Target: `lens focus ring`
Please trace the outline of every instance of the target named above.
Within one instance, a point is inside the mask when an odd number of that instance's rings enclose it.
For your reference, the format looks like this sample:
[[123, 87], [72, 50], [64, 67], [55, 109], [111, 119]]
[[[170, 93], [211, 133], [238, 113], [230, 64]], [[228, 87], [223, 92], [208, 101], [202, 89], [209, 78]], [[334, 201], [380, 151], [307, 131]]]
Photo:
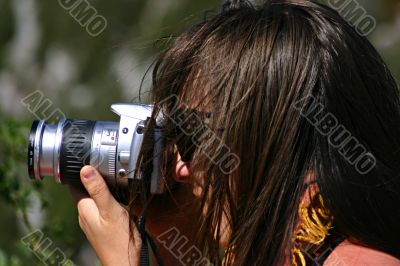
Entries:
[[90, 164], [90, 155], [92, 138], [95, 124], [95, 121], [79, 120], [67, 120], [64, 124], [61, 150], [60, 155], [60, 166], [61, 182], [64, 183], [73, 184], [80, 183], [80, 171], [83, 166]]

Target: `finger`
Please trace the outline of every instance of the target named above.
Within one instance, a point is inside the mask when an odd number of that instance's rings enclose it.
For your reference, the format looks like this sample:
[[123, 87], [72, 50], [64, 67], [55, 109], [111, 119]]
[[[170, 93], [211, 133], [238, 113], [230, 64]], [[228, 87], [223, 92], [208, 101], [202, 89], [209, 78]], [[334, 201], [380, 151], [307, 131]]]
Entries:
[[110, 192], [103, 177], [100, 175], [96, 169], [90, 166], [86, 166], [81, 169], [81, 180], [90, 197], [93, 199], [98, 209], [100, 214], [103, 218], [117, 214], [117, 212], [119, 205]]
[[[93, 221], [97, 221], [99, 216], [99, 211], [93, 199], [89, 197], [87, 197], [79, 200], [77, 204], [78, 215], [80, 224], [82, 229], [86, 232], [86, 228], [91, 228], [85, 225], [90, 224], [94, 223], [93, 222]], [[83, 224], [86, 227], [82, 227]], [[80, 223], [83, 221], [85, 223]]]

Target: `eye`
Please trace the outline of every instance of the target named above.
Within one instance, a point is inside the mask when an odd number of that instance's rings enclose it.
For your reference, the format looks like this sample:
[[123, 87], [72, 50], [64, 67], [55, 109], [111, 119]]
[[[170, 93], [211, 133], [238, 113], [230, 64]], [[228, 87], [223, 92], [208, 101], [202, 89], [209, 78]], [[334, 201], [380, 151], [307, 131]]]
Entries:
[[[214, 130], [210, 128], [210, 124], [213, 114], [214, 113], [208, 112], [203, 112], [188, 108], [181, 108], [177, 110], [171, 118], [171, 123], [173, 123], [174, 131], [174, 140], [176, 144], [181, 157], [184, 162], [188, 162], [192, 161], [193, 155], [196, 150], [200, 144], [202, 138], [204, 134], [209, 133]], [[218, 131], [224, 130], [221, 128], [214, 129]]]

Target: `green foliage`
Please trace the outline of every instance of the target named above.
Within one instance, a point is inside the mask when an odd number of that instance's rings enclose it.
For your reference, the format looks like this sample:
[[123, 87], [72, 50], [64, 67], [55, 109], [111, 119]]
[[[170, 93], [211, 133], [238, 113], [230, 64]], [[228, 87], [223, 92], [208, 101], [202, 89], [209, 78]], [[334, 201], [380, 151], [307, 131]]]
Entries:
[[[26, 123], [20, 122], [10, 119], [2, 119], [0, 125], [0, 163], [0, 197], [14, 209], [18, 217], [22, 219], [26, 226], [30, 229], [32, 228], [26, 214], [32, 193], [39, 192], [38, 195], [43, 195], [40, 192], [43, 184], [35, 182], [29, 182], [26, 163], [27, 145], [27, 136], [29, 128]], [[46, 205], [46, 201], [42, 197], [42, 203]]]
[[21, 260], [18, 257], [14, 256], [8, 256], [4, 251], [0, 250], [0, 266], [22, 266], [23, 264]]
[[[33, 194], [42, 195], [42, 184], [30, 182], [27, 171], [26, 162], [28, 124], [24, 122], [19, 122], [12, 119], [5, 119], [0, 117], [0, 169], [0, 198], [14, 210], [16, 215], [24, 224], [29, 231], [33, 229], [28, 217], [27, 211], [30, 205], [30, 199]], [[8, 243], [7, 249], [14, 250], [13, 254], [0, 249], [0, 266], [5, 265], [17, 266], [22, 265], [27, 261], [36, 261], [33, 254], [27, 251], [16, 238], [14, 242]], [[41, 195], [41, 201], [43, 207], [47, 204], [45, 200]], [[2, 210], [3, 214], [6, 211]]]

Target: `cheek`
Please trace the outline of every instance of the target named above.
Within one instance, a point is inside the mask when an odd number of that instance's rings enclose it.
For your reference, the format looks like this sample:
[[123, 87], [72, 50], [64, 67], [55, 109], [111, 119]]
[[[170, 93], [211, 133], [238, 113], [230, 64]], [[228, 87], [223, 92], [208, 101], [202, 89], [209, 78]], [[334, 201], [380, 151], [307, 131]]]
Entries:
[[[225, 215], [223, 215], [221, 223], [220, 235], [219, 246], [225, 249], [228, 248], [231, 232], [228, 221]], [[200, 198], [202, 195], [203, 190], [200, 184], [193, 184], [193, 193], [196, 197]], [[207, 213], [208, 208], [208, 204], [206, 203], [203, 209], [203, 215], [206, 215]]]

